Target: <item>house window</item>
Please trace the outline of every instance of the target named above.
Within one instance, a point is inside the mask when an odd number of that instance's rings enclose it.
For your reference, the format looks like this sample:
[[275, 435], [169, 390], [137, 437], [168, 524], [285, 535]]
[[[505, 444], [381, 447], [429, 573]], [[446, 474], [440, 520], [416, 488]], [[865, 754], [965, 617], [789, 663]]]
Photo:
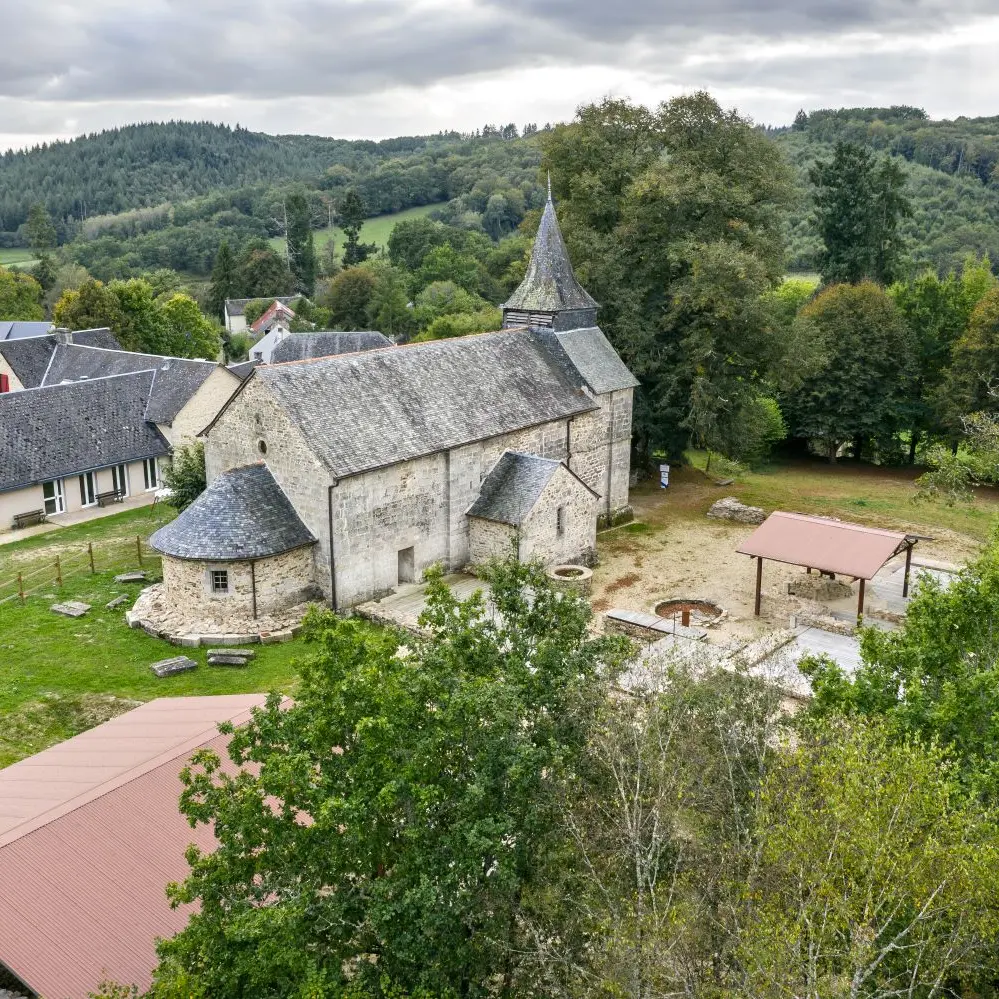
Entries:
[[149, 491], [159, 487], [159, 478], [158, 467], [156, 458], [148, 458], [143, 460], [143, 466], [145, 490]]
[[96, 505], [97, 500], [96, 479], [96, 474], [92, 472], [80, 474], [79, 479], [81, 502], [81, 507], [88, 507]]
[[112, 467], [112, 481], [115, 492], [124, 498], [129, 495], [128, 474], [127, 466], [123, 464]]
[[4, 373], [0, 373], [0, 394], [10, 392], [10, 387], [9, 376]]
[[210, 592], [215, 595], [227, 595], [229, 592], [229, 574], [227, 569], [213, 569], [209, 571], [209, 580]]
[[65, 509], [63, 486], [61, 478], [43, 483], [43, 490], [44, 510], [47, 515], [62, 514]]
[[565, 506], [559, 506], [556, 511], [556, 536], [560, 538], [564, 536], [565, 530]]

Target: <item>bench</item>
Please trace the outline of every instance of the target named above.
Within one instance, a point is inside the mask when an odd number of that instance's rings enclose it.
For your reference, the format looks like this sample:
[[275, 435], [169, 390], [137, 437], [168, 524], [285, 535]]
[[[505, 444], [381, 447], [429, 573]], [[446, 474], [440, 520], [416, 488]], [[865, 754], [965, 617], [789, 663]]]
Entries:
[[44, 523], [46, 519], [46, 515], [44, 510], [40, 509], [13, 515], [13, 525], [16, 530], [31, 525]]
[[123, 493], [118, 490], [113, 489], [105, 492], [98, 493], [96, 497], [97, 502], [100, 507], [104, 507], [110, 504], [122, 502], [124, 498]]

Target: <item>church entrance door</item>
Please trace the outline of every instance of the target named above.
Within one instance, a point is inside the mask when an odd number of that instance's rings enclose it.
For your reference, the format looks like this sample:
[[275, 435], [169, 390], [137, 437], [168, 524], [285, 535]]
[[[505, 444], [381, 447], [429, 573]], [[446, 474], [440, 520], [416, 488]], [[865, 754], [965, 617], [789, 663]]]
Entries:
[[398, 584], [415, 582], [415, 547], [409, 547], [398, 552]]

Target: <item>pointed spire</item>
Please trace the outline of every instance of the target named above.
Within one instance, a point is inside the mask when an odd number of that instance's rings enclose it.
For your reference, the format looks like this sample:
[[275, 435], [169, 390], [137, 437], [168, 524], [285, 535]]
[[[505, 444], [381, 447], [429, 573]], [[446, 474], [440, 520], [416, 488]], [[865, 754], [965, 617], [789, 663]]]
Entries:
[[[596, 302], [582, 287], [575, 277], [558, 222], [552, 197], [549, 172], [548, 179], [548, 195], [524, 280], [504, 305], [504, 320], [511, 325], [522, 325], [524, 314], [530, 314], [532, 323], [542, 315], [550, 316], [550, 325], [558, 326], [556, 318], [560, 313], [586, 313], [566, 318], [584, 326], [595, 323]], [[520, 315], [508, 315], [511, 311]]]

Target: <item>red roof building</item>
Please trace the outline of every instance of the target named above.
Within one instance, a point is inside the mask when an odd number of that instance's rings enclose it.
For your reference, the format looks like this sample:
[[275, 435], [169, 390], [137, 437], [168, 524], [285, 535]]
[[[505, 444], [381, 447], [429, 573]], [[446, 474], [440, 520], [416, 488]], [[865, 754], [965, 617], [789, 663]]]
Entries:
[[187, 876], [185, 849], [192, 842], [209, 851], [215, 844], [210, 827], [191, 828], [177, 808], [182, 786], [178, 775], [196, 749], [209, 746], [224, 756], [227, 739], [216, 731], [220, 721], [247, 722], [252, 708], [264, 704], [264, 695], [160, 698], [0, 771], [0, 964], [37, 995], [52, 999], [83, 999], [106, 979], [147, 988], [156, 965], [155, 940], [174, 935], [186, 925], [190, 908], [170, 909], [164, 886]]

